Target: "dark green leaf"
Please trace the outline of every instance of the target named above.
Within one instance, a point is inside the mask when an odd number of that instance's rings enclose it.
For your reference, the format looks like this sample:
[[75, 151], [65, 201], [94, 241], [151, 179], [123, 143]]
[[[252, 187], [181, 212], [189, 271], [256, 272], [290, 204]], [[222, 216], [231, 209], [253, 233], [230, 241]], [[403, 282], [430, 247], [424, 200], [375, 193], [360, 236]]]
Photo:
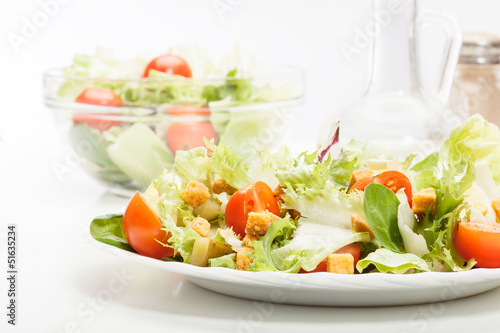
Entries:
[[365, 187], [363, 208], [369, 225], [381, 246], [396, 252], [401, 252], [402, 239], [399, 231], [397, 218], [399, 201], [396, 195], [388, 188], [380, 184], [372, 183]]
[[128, 251], [135, 252], [127, 242], [124, 235], [122, 224], [122, 220], [123, 214], [106, 214], [108, 215], [99, 216], [95, 218], [92, 222], [90, 226], [90, 232], [92, 237], [97, 240], [103, 243], [117, 247]]

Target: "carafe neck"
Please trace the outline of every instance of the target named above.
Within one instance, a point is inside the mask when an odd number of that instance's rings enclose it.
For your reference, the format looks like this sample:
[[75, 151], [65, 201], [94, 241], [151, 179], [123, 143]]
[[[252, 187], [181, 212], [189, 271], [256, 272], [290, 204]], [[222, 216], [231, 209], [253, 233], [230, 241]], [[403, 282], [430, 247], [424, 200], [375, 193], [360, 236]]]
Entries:
[[417, 0], [373, 0], [372, 19], [373, 40], [371, 54], [371, 65], [368, 84], [365, 90], [365, 95], [380, 94], [386, 92], [394, 92], [413, 93], [418, 86], [416, 69], [415, 32], [415, 26], [417, 11]]

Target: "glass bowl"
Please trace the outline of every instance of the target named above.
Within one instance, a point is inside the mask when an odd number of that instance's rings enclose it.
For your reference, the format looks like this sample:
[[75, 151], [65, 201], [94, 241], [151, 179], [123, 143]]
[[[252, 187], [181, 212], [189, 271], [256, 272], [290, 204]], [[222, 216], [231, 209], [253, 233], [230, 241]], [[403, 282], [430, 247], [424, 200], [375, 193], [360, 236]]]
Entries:
[[[267, 149], [272, 151], [288, 140], [295, 116], [303, 104], [305, 79], [303, 71], [299, 68], [290, 66], [273, 66], [274, 71], [264, 76], [248, 77], [229, 77], [205, 79], [176, 78], [108, 79], [66, 75], [62, 69], [49, 70], [43, 75], [45, 104], [51, 111], [63, 138], [73, 151], [84, 159], [83, 168], [94, 177], [105, 184], [116, 194], [129, 195], [131, 191], [142, 190], [164, 169], [173, 166], [176, 151], [204, 145], [203, 138], [212, 139], [230, 146], [247, 161], [251, 161], [259, 150]], [[85, 89], [113, 90], [121, 100], [121, 106], [98, 105], [74, 102]]]

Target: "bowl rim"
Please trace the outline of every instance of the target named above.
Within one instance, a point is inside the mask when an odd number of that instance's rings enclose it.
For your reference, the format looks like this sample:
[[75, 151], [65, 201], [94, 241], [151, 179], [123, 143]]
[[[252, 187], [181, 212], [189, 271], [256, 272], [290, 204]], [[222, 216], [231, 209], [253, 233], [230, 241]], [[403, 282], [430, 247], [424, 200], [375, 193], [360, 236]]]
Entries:
[[181, 83], [205, 83], [227, 81], [255, 80], [298, 76], [304, 84], [306, 74], [305, 69], [299, 66], [286, 64], [271, 64], [273, 69], [277, 69], [281, 70], [276, 73], [265, 74], [252, 76], [238, 76], [230, 77], [224, 76], [218, 77], [196, 78], [187, 78], [180, 76], [175, 76], [163, 78], [111, 78], [95, 77], [79, 75], [73, 75], [64, 73], [64, 67], [56, 67], [44, 71], [42, 75], [44, 79], [65, 79], [91, 81], [116, 82], [158, 82]]

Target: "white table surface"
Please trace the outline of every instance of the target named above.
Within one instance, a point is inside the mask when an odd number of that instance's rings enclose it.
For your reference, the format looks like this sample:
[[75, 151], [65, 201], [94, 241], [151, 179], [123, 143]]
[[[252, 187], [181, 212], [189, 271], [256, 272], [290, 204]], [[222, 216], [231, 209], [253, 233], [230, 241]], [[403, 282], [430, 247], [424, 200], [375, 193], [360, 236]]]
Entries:
[[[465, 299], [432, 305], [370, 308], [324, 308], [260, 303], [217, 294], [203, 289], [183, 279], [183, 276], [151, 268], [104, 253], [84, 238], [93, 217], [102, 214], [123, 211], [128, 199], [114, 196], [72, 164], [71, 155], [57, 144], [45, 142], [13, 143], [0, 141], [0, 242], [0, 302], [2, 310], [0, 332], [94, 332], [295, 332], [441, 332], [456, 331], [497, 332], [500, 316], [500, 289]], [[6, 279], [6, 225], [15, 222], [18, 227], [18, 297], [17, 326], [6, 325], [7, 284]], [[61, 179], [57, 177], [53, 167], [69, 166]], [[117, 283], [116, 274], [126, 276], [123, 283]]]

